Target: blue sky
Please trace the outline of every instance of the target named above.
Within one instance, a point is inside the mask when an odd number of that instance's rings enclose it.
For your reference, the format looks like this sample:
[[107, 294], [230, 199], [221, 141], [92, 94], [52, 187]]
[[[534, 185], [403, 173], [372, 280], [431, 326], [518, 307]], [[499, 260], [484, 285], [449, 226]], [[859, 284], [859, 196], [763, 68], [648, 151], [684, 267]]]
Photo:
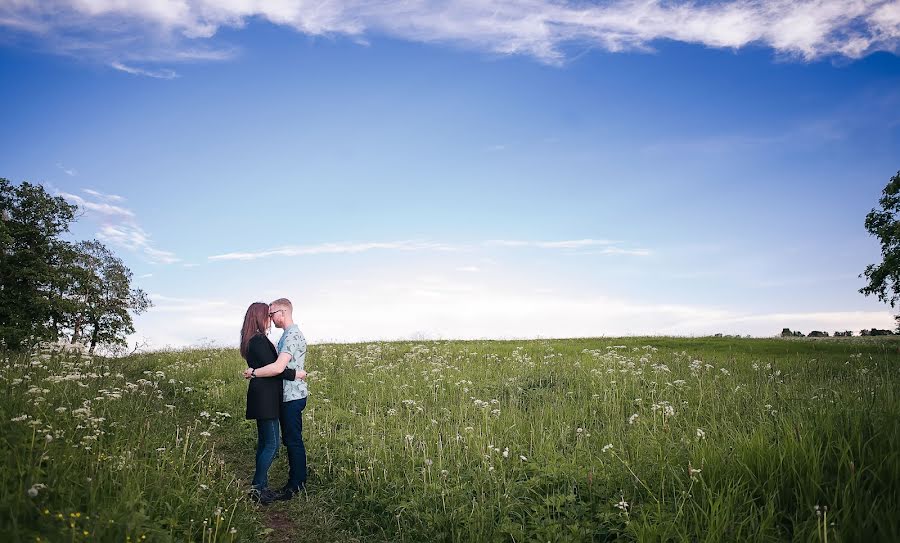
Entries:
[[861, 270], [879, 258], [879, 247], [862, 226], [888, 179], [900, 169], [900, 10], [894, 2], [862, 2], [852, 10], [838, 2], [761, 2], [553, 4], [543, 2], [366, 4], [325, 2], [312, 9], [291, 2], [211, 7], [199, 1], [116, 3], [97, 0], [41, 8], [0, 1], [0, 116], [0, 177], [42, 183], [86, 210], [72, 229], [74, 239], [98, 237], [118, 252], [157, 305], [137, 319], [138, 335], [157, 347], [197, 344], [202, 338], [233, 345], [247, 304], [287, 295], [294, 301], [300, 326], [312, 341], [424, 337], [552, 337], [636, 334], [775, 334], [785, 326], [804, 331], [892, 327], [891, 308], [859, 294]]

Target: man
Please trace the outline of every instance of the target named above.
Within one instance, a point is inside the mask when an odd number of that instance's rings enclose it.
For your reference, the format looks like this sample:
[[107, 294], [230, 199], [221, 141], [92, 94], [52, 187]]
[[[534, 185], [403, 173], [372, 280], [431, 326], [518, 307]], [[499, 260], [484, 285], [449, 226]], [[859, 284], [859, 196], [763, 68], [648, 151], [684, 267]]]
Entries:
[[255, 370], [247, 369], [244, 373], [245, 378], [262, 377], [277, 375], [286, 367], [296, 370], [296, 380], [290, 381], [285, 380], [283, 384], [283, 395], [280, 416], [283, 443], [287, 447], [289, 464], [289, 477], [285, 486], [273, 496], [275, 500], [288, 500], [294, 497], [305, 485], [307, 477], [306, 453], [302, 435], [302, 412], [306, 405], [308, 394], [305, 368], [306, 341], [292, 317], [292, 304], [287, 298], [281, 298], [269, 304], [269, 315], [275, 327], [283, 330], [283, 334], [277, 345], [278, 358], [271, 364]]

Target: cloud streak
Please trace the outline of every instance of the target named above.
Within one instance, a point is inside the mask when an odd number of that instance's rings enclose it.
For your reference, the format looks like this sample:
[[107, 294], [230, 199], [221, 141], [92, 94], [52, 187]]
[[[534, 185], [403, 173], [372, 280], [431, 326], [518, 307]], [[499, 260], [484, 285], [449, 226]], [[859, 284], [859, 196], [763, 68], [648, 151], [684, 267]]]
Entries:
[[66, 192], [56, 193], [96, 218], [102, 223], [100, 229], [96, 234], [97, 239], [107, 244], [141, 254], [148, 261], [155, 264], [171, 264], [181, 261], [174, 253], [159, 249], [153, 244], [149, 234], [138, 224], [136, 214], [129, 209], [120, 205], [116, 205], [110, 202], [123, 203], [125, 198], [114, 194], [107, 194], [91, 189], [83, 189], [83, 193], [87, 194], [89, 198]]
[[9, 32], [34, 39], [61, 54], [96, 57], [116, 69], [137, 75], [168, 78], [178, 75], [172, 70], [144, 67], [139, 64], [229, 59], [234, 56], [234, 47], [217, 45], [216, 35], [222, 28], [241, 28], [256, 18], [312, 36], [342, 35], [365, 44], [369, 35], [383, 35], [415, 42], [448, 44], [493, 54], [529, 56], [547, 64], [561, 64], [573, 57], [567, 51], [597, 48], [608, 51], [651, 51], [655, 42], [670, 40], [732, 50], [754, 45], [769, 47], [779, 55], [808, 60], [829, 56], [859, 58], [874, 51], [897, 52], [900, 41], [900, 6], [893, 0], [732, 0], [701, 2], [678, 0], [615, 0], [599, 3], [558, 0], [430, 1], [389, 2], [374, 0], [271, 0], [219, 2], [204, 0], [175, 0], [124, 2], [109, 0], [52, 0], [37, 3], [0, 0], [0, 25]]
[[299, 246], [286, 246], [278, 248], [254, 252], [234, 252], [207, 257], [211, 261], [240, 260], [244, 261], [277, 256], [296, 256], [330, 254], [351, 254], [377, 250], [415, 251], [428, 250], [438, 250], [442, 251], [453, 250], [451, 246], [443, 244], [428, 242], [410, 241], [351, 243], [326, 243], [317, 245]]
[[[379, 250], [402, 251], [470, 251], [480, 248], [500, 247], [505, 248], [532, 248], [554, 250], [575, 250], [601, 246], [599, 249], [579, 254], [594, 254], [646, 256], [652, 254], [647, 249], [629, 249], [616, 246], [620, 242], [607, 240], [580, 239], [578, 240], [543, 241], [507, 240], [490, 240], [476, 244], [458, 245], [426, 241], [413, 241], [409, 240], [382, 242], [327, 243], [302, 246], [287, 246], [259, 251], [233, 252], [209, 256], [209, 261], [248, 261], [271, 257], [286, 257], [331, 254], [353, 254]], [[477, 271], [477, 267], [458, 268], [462, 271]]]
[[159, 79], [173, 79], [178, 77], [178, 75], [175, 71], [168, 69], [150, 70], [126, 65], [120, 62], [116, 61], [109, 64], [111, 68], [134, 75], [144, 76]]

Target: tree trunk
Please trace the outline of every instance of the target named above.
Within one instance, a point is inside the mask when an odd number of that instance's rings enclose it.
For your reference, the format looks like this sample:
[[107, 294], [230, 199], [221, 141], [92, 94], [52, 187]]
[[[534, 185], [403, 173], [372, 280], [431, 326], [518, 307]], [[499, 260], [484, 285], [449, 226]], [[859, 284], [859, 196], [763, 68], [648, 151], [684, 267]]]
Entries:
[[93, 354], [98, 341], [99, 331], [99, 322], [93, 324], [93, 328], [89, 350], [89, 354]]

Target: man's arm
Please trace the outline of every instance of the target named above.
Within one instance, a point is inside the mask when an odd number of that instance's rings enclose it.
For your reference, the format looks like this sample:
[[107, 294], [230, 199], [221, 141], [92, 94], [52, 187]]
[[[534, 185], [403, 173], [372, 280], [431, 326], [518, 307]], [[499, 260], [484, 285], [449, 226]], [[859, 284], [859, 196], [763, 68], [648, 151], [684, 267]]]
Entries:
[[269, 377], [278, 375], [282, 373], [290, 361], [292, 357], [290, 353], [280, 353], [276, 361], [256, 370], [254, 375], [257, 377]]
[[[290, 353], [280, 353], [276, 361], [256, 370], [255, 377], [267, 377], [279, 375], [288, 380], [303, 380], [308, 373], [303, 370], [296, 370], [294, 378], [290, 379], [288, 373], [295, 370], [285, 371], [286, 366], [290, 361], [292, 357]], [[244, 377], [250, 380], [252, 369], [247, 368], [244, 372]]]

